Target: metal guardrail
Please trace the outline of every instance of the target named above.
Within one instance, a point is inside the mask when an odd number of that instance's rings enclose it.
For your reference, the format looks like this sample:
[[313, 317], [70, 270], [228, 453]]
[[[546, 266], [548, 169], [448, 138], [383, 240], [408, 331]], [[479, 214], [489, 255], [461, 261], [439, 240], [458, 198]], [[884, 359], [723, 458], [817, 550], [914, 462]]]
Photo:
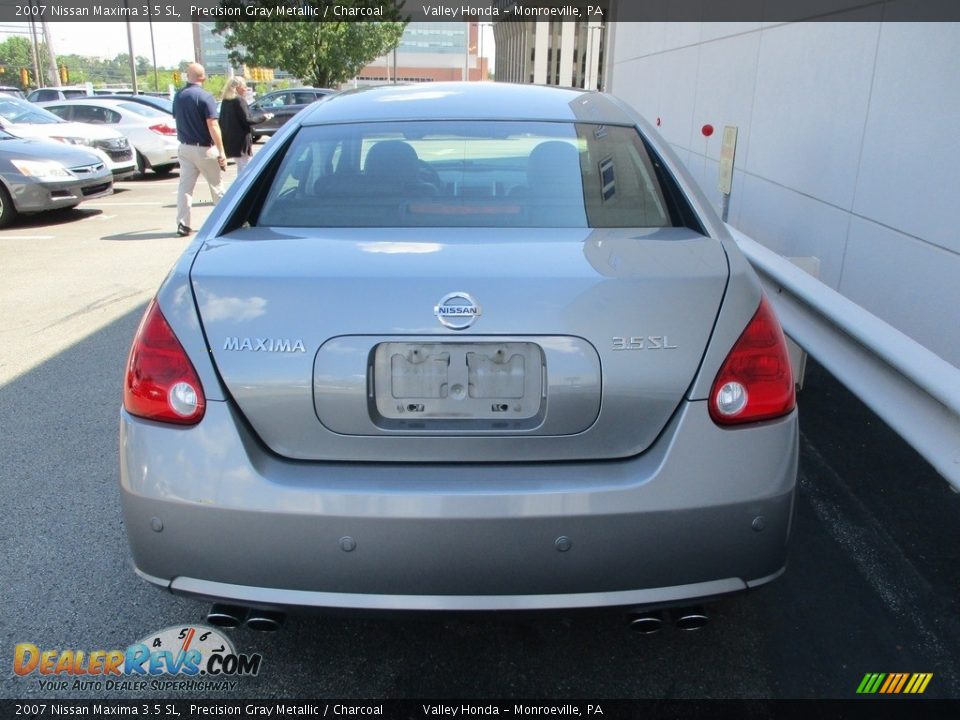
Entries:
[[818, 361], [921, 454], [955, 489], [960, 490], [960, 370], [901, 332], [734, 228], [727, 226], [740, 248], [756, 270], [787, 334]]

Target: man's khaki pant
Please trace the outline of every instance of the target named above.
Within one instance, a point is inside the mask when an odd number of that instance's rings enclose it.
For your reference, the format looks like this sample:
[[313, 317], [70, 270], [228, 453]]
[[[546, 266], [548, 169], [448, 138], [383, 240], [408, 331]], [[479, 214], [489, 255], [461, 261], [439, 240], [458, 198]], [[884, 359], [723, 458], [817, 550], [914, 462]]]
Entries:
[[222, 173], [218, 161], [218, 152], [216, 146], [206, 147], [196, 146], [180, 143], [178, 150], [180, 169], [177, 203], [177, 223], [194, 229], [191, 220], [192, 197], [198, 179], [201, 174], [209, 184], [213, 202], [217, 203], [223, 194]]

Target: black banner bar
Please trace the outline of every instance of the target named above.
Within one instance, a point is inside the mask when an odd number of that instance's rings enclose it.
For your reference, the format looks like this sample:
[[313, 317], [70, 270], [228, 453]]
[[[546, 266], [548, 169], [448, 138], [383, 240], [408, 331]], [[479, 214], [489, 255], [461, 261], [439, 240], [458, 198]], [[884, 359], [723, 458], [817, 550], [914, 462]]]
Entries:
[[185, 22], [227, 20], [271, 21], [358, 22], [400, 19], [424, 22], [475, 21], [498, 22], [558, 21], [562, 22], [627, 21], [783, 22], [790, 21], [960, 21], [960, 3], [955, 0], [70, 0], [0, 0], [0, 22], [28, 21], [32, 18], [49, 21]]
[[904, 720], [916, 718], [955, 718], [960, 716], [960, 700], [928, 700], [892, 697], [881, 699], [843, 700], [524, 700], [251, 700], [30, 700], [26, 701], [0, 700], [0, 716], [5, 718], [118, 717], [147, 717], [162, 720], [191, 720], [195, 718], [253, 717], [258, 718], [389, 718], [393, 720], [476, 720], [480, 718], [550, 718], [557, 720], [580, 718], [663, 720], [762, 720], [766, 719], [803, 720]]

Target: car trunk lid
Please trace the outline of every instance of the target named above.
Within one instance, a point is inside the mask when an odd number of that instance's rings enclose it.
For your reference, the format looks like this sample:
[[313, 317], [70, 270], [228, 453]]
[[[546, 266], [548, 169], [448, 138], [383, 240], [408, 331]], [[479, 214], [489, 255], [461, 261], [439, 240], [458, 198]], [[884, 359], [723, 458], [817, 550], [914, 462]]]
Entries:
[[191, 279], [213, 362], [238, 408], [262, 440], [281, 456], [306, 460], [449, 461], [536, 460], [625, 457], [644, 451], [656, 438], [687, 393], [707, 346], [725, 289], [729, 269], [720, 243], [685, 229], [346, 229], [244, 228], [206, 243], [195, 259]]

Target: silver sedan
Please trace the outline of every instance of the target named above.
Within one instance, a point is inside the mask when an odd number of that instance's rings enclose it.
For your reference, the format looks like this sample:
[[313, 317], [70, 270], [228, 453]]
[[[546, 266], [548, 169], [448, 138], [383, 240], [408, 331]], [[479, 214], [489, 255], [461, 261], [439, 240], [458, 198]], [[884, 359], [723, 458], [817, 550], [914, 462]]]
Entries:
[[229, 603], [210, 618], [227, 625], [296, 607], [408, 610], [530, 610], [622, 606], [640, 610], [685, 604], [763, 585], [783, 573], [794, 498], [798, 434], [794, 386], [783, 334], [754, 274], [694, 181], [654, 129], [620, 100], [600, 93], [496, 83], [434, 84], [363, 89], [344, 93], [301, 113], [281, 130], [224, 197], [149, 305], [129, 353], [120, 421], [120, 484], [126, 526], [136, 570], [145, 580], [177, 593]]
[[98, 155], [86, 150], [49, 141], [20, 139], [0, 130], [0, 227], [6, 227], [22, 214], [75, 207], [84, 200], [110, 195], [113, 191], [112, 173]]

